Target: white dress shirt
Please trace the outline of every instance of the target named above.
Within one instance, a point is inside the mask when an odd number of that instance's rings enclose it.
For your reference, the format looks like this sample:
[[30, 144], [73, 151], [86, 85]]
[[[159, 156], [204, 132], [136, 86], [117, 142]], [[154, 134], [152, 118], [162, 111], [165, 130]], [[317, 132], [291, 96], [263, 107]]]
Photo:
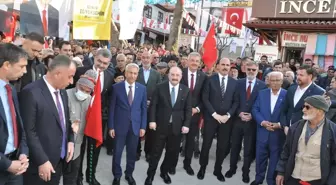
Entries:
[[59, 101], [61, 105], [63, 117], [63, 121], [66, 126], [66, 121], [65, 116], [64, 107], [61, 94], [60, 91], [61, 90], [57, 90], [53, 87], [49, 83], [46, 79], [46, 76], [43, 76], [43, 78], [50, 92], [54, 102], [57, 110], [58, 110], [57, 105], [57, 101], [56, 97], [55, 92], [58, 91], [58, 95]]
[[256, 83], [256, 78], [255, 78], [252, 80], [250, 80], [246, 78], [246, 90], [247, 90], [249, 85], [249, 81], [253, 82], [251, 84], [251, 94], [253, 91], [254, 86]]
[[129, 84], [125, 79], [125, 87], [127, 96], [128, 96], [130, 88], [129, 87], [129, 86], [133, 86], [131, 87], [132, 91], [132, 98], [133, 96], [132, 100], [134, 100], [135, 88], [135, 83], [131, 84]]
[[47, 26], [48, 28], [48, 10], [49, 4], [46, 4], [45, 6], [40, 3], [37, 1], [36, 2], [39, 12], [41, 19], [41, 23], [43, 20], [43, 16], [42, 11], [45, 10], [46, 10], [46, 14]]
[[273, 113], [274, 109], [280, 93], [281, 89], [275, 94], [273, 92], [271, 88], [271, 113]]
[[220, 85], [221, 86], [222, 81], [222, 77], [224, 77], [224, 84], [225, 82], [224, 87], [226, 93], [228, 81], [228, 75], [224, 76], [223, 76], [219, 73], [218, 73]]
[[190, 89], [191, 85], [191, 78], [192, 78], [191, 74], [195, 75], [194, 76], [194, 82], [193, 86], [195, 90], [195, 88], [197, 75], [197, 71], [193, 72], [191, 72], [188, 68], [188, 84]]
[[175, 101], [174, 102], [176, 103], [177, 98], [179, 90], [179, 84], [178, 84], [175, 86], [174, 87], [169, 81], [169, 94], [171, 94], [173, 86], [174, 88], [175, 94]]
[[312, 85], [312, 81], [309, 85], [304, 88], [301, 89], [300, 86], [298, 86], [295, 92], [294, 97], [293, 104], [294, 102], [294, 108], [299, 101], [308, 88]]
[[[101, 71], [100, 73], [100, 77], [101, 89], [101, 93], [103, 91], [104, 87], [104, 71]], [[96, 81], [98, 78], [98, 72], [94, 66], [93, 65], [93, 69], [96, 73], [97, 71], [97, 76]]]

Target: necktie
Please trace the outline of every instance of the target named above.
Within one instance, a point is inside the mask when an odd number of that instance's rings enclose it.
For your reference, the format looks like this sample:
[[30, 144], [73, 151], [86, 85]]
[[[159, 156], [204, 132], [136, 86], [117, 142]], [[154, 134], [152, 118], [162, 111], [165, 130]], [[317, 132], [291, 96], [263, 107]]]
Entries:
[[222, 98], [224, 98], [225, 90], [225, 77], [222, 77], [221, 84], [221, 92]]
[[175, 102], [175, 90], [174, 89], [176, 88], [172, 87], [171, 94], [170, 93], [172, 106], [174, 106]]
[[133, 99], [132, 86], [129, 86], [128, 99], [129, 104], [132, 105]]
[[191, 93], [194, 89], [194, 74], [191, 74], [190, 88]]
[[43, 10], [42, 13], [42, 23], [44, 32], [44, 36], [47, 36], [48, 34], [47, 20], [46, 15], [47, 11], [45, 10]]
[[249, 83], [246, 94], [247, 96], [246, 95], [247, 100], [249, 100], [251, 93], [251, 87], [252, 81], [247, 82]]
[[59, 93], [60, 92], [56, 91], [54, 93], [56, 97], [57, 108], [60, 120], [60, 122], [63, 134], [62, 140], [62, 144], [61, 155], [60, 157], [63, 159], [65, 157], [66, 151], [66, 133], [65, 129], [64, 116], [62, 110], [62, 106], [59, 99]]
[[12, 94], [12, 89], [10, 85], [8, 84], [5, 85], [5, 86], [7, 93], [8, 101], [10, 108], [11, 117], [12, 121], [13, 132], [14, 138], [14, 146], [17, 150], [18, 148], [18, 139], [17, 122], [15, 108], [14, 106]]

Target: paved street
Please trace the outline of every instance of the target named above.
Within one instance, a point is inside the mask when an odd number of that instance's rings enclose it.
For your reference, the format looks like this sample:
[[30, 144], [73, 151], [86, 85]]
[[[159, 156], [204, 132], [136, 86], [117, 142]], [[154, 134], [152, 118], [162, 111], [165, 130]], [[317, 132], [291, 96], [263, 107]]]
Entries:
[[[241, 170], [242, 162], [239, 163], [238, 168], [239, 169], [234, 177], [230, 179], [226, 179], [224, 183], [219, 182], [213, 174], [213, 170], [215, 158], [215, 152], [216, 140], [214, 140], [212, 150], [210, 154], [210, 158], [206, 176], [202, 181], [198, 180], [196, 176], [191, 176], [187, 175], [183, 168], [183, 158], [180, 157], [175, 176], [171, 175], [172, 183], [174, 185], [184, 185], [188, 184], [195, 185], [220, 185], [224, 184], [233, 185], [246, 185], [241, 180], [242, 175]], [[96, 175], [99, 182], [103, 185], [111, 185], [112, 183], [113, 177], [111, 169], [112, 163], [112, 157], [106, 155], [106, 149], [102, 148]], [[146, 178], [146, 172], [148, 167], [148, 163], [145, 160], [143, 152], [141, 159], [136, 164], [135, 168], [134, 177], [138, 185], [143, 185]], [[153, 184], [156, 185], [165, 185], [165, 184], [159, 175], [159, 166]], [[228, 158], [224, 160], [223, 169], [223, 175], [228, 170], [229, 166], [229, 160]], [[198, 160], [193, 160], [192, 167], [197, 174], [199, 167]], [[254, 180], [255, 170], [255, 164], [252, 164], [250, 177], [251, 181]], [[124, 172], [125, 166], [126, 152], [124, 152], [122, 166]], [[127, 181], [123, 177], [121, 183], [123, 185], [127, 185]], [[163, 157], [160, 158], [163, 159]]]

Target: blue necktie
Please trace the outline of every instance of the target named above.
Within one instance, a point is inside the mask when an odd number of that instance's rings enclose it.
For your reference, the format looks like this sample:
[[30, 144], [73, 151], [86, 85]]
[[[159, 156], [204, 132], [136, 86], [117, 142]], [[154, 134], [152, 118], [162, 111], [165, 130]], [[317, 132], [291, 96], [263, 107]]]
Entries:
[[174, 106], [175, 102], [175, 90], [174, 89], [176, 88], [172, 87], [171, 94], [170, 93], [172, 106]]
[[54, 92], [56, 96], [57, 107], [60, 120], [60, 122], [63, 134], [62, 143], [61, 156], [60, 156], [63, 160], [66, 154], [66, 133], [65, 129], [64, 116], [62, 111], [62, 107], [59, 99], [59, 92], [57, 91]]

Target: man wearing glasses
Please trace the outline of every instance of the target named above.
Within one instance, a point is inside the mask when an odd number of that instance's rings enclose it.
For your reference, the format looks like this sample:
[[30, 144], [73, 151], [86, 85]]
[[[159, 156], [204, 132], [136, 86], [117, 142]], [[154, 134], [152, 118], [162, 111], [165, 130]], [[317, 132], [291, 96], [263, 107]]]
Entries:
[[238, 85], [237, 89], [239, 94], [239, 106], [236, 113], [238, 116], [234, 123], [232, 134], [231, 152], [230, 161], [230, 169], [226, 172], [225, 177], [230, 178], [236, 173], [238, 160], [239, 156], [242, 146], [242, 140], [244, 140], [244, 154], [243, 165], [242, 172], [243, 170], [243, 175], [242, 179], [244, 183], [249, 183], [250, 179], [249, 177], [250, 167], [253, 160], [255, 156], [256, 124], [251, 115], [253, 105], [257, 97], [259, 91], [266, 88], [266, 84], [262, 81], [256, 78], [259, 68], [257, 62], [250, 62], [246, 63], [246, 78], [238, 80]]
[[[281, 86], [283, 82], [283, 74], [277, 71], [273, 71], [268, 74], [269, 79], [268, 79], [270, 88], [259, 91], [258, 96], [253, 106], [252, 110], [252, 114], [257, 124], [257, 132], [256, 155], [256, 174], [255, 181], [252, 182], [251, 185], [258, 185], [262, 184], [265, 178], [266, 172], [267, 168], [267, 176], [266, 180], [268, 185], [275, 185], [275, 169], [282, 149], [283, 143], [285, 136], [281, 128], [280, 121], [281, 108], [285, 99], [286, 94], [286, 90], [282, 89]], [[267, 164], [269, 160], [269, 164]]]

